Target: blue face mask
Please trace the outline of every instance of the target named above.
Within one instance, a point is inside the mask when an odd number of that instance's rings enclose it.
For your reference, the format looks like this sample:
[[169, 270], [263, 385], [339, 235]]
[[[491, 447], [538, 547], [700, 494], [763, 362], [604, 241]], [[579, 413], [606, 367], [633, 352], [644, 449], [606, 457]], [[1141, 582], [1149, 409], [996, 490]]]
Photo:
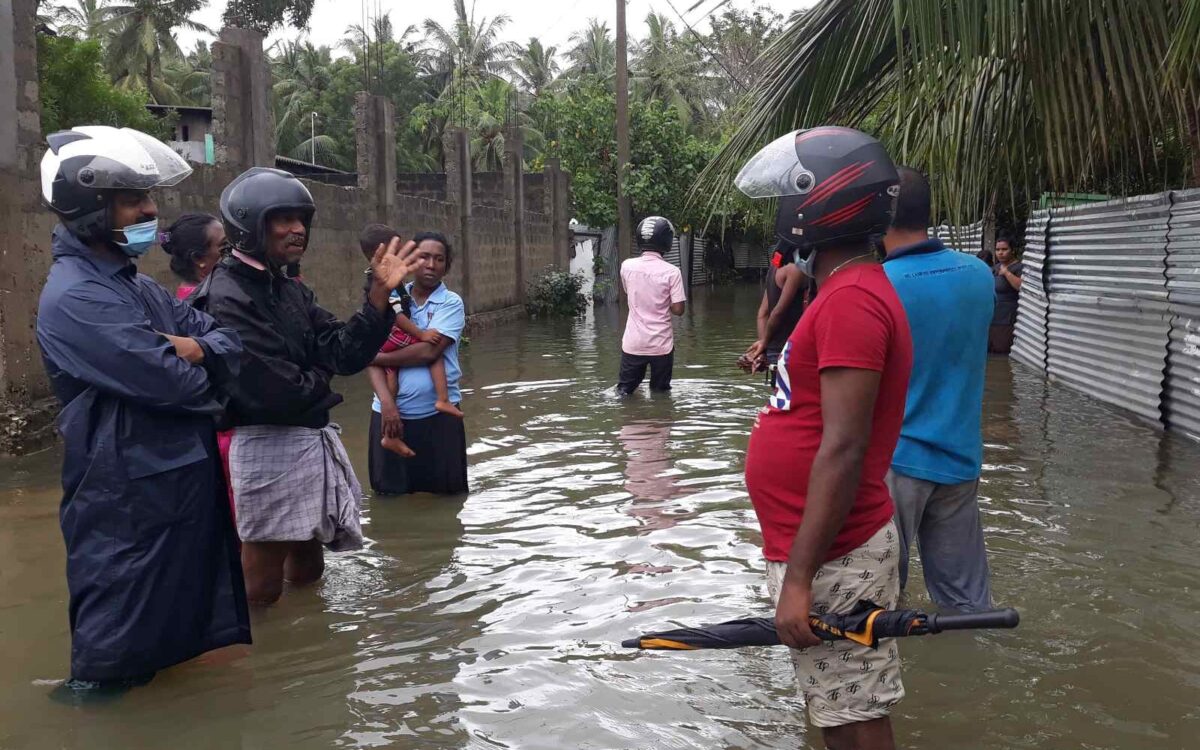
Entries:
[[158, 219], [151, 220], [127, 226], [121, 230], [124, 234], [126, 242], [113, 241], [119, 246], [127, 256], [134, 258], [142, 256], [158, 242]]

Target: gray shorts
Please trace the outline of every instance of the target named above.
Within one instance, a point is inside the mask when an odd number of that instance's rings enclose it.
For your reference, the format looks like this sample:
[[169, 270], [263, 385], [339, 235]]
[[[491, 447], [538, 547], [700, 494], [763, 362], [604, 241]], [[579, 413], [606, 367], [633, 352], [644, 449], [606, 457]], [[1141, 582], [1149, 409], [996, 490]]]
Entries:
[[[811, 723], [817, 727], [828, 728], [883, 718], [905, 696], [896, 639], [883, 639], [876, 650], [847, 640], [832, 641], [802, 650], [790, 649], [793, 663]], [[893, 522], [889, 522], [867, 542], [842, 557], [823, 565], [814, 578], [812, 586], [812, 606], [816, 612], [841, 613], [851, 611], [860, 599], [866, 599], [888, 608], [896, 607], [900, 592], [897, 565], [899, 535]], [[787, 567], [786, 563], [767, 561], [768, 591], [777, 604]]]

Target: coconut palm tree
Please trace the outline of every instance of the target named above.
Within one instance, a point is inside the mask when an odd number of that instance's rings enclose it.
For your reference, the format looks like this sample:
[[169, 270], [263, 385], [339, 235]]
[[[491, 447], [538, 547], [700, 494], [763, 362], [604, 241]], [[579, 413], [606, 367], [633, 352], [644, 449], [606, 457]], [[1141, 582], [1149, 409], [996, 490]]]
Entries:
[[498, 172], [502, 170], [506, 141], [506, 128], [517, 127], [522, 133], [524, 145], [523, 161], [535, 157], [543, 149], [544, 139], [529, 117], [515, 108], [516, 90], [508, 82], [494, 78], [476, 89], [476, 96], [468, 107], [468, 128], [471, 133], [471, 158], [476, 171]]
[[[713, 82], [695, 44], [684, 40], [677, 32], [673, 24], [663, 15], [651, 11], [647, 16], [648, 36], [636, 46], [632, 74], [634, 93], [642, 99], [661, 101], [674, 111], [682, 123], [687, 124], [701, 121], [707, 114], [706, 107]], [[728, 81], [721, 85], [728, 88]]]
[[331, 82], [332, 50], [327, 46], [314, 46], [308, 39], [284, 42], [270, 58], [274, 80], [273, 92], [276, 144], [279, 151], [294, 158], [311, 159], [315, 150], [319, 159], [328, 159], [335, 151], [335, 141], [328, 135], [311, 136], [311, 118], [319, 93], [328, 89]]
[[107, 6], [108, 17], [104, 26], [113, 33], [109, 47], [110, 62], [117, 84], [127, 88], [145, 87], [155, 103], [169, 103], [178, 97], [156, 73], [161, 71], [164, 58], [183, 57], [174, 35], [176, 29], [184, 28], [194, 32], [213, 34], [212, 30], [190, 17], [204, 5], [204, 0], [122, 0]]
[[615, 76], [616, 62], [616, 52], [615, 43], [605, 22], [591, 18], [587, 27], [571, 36], [570, 41], [572, 45], [566, 54], [571, 64], [567, 72], [570, 77], [578, 79], [587, 76], [610, 82]]
[[560, 69], [556, 59], [557, 47], [544, 47], [538, 38], [532, 37], [527, 45], [521, 48], [520, 53], [514, 63], [514, 77], [519, 87], [526, 93], [536, 98], [553, 86]]
[[204, 41], [199, 41], [194, 51], [185, 57], [167, 59], [163, 67], [163, 80], [166, 87], [175, 94], [176, 98], [168, 103], [189, 106], [211, 106], [211, 80], [212, 58], [208, 45]]
[[71, 2], [52, 6], [52, 16], [61, 34], [78, 37], [85, 40], [102, 39], [105, 35], [105, 25], [112, 13], [112, 9], [106, 6], [105, 0], [75, 0]]
[[455, 71], [461, 71], [465, 80], [476, 84], [511, 73], [513, 59], [518, 55], [518, 46], [513, 43], [500, 41], [500, 34], [510, 21], [510, 17], [504, 14], [489, 18], [483, 17], [476, 21], [474, 3], [468, 13], [464, 0], [455, 0], [455, 21], [449, 29], [432, 19], [426, 19], [422, 25], [427, 38], [423, 51], [427, 73], [437, 82], [439, 91], [447, 90], [455, 79]]
[[[1195, 35], [1175, 42], [1177, 29], [1200, 30], [1199, 0], [1166, 0], [1132, 3], [1121, 0], [1009, 0], [984, 4], [951, 0], [825, 0], [788, 27], [766, 53], [740, 126], [697, 184], [697, 196], [726, 186], [747, 158], [769, 140], [793, 128], [830, 123], [857, 125], [874, 122], [898, 162], [913, 164], [932, 174], [936, 203], [957, 222], [973, 220], [1005, 198], [1046, 187], [1072, 187], [1121, 174], [1139, 174], [1155, 166], [1164, 140], [1185, 135], [1200, 92]], [[1173, 68], [1166, 64], [1173, 41], [1184, 63]]]

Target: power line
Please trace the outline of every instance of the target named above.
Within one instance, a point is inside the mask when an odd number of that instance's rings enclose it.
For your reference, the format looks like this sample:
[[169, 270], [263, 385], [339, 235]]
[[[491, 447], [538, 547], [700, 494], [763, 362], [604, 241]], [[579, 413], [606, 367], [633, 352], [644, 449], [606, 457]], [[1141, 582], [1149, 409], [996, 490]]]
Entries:
[[724, 63], [708, 46], [703, 39], [679, 12], [674, 5], [671, 0], [666, 0], [667, 3], [700, 44], [727, 74], [733, 82], [737, 84], [745, 93], [748, 89], [733, 73]]

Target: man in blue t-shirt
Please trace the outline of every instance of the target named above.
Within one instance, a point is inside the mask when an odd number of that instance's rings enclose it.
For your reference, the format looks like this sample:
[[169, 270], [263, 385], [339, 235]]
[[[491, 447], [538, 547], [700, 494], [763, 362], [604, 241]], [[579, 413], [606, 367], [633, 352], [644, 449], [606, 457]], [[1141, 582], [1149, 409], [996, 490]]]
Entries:
[[908, 167], [899, 167], [900, 189], [892, 226], [884, 240], [887, 256], [884, 267], [905, 309], [912, 333], [914, 356], [902, 430], [887, 480], [896, 508], [896, 521], [901, 534], [900, 576], [902, 589], [907, 582], [909, 547], [918, 540], [927, 588], [936, 605], [963, 611], [991, 609], [989, 573], [977, 497], [982, 458], [981, 418], [989, 327], [994, 307], [993, 279], [986, 264], [974, 256], [950, 250], [926, 234], [931, 218], [930, 186], [924, 175]]

